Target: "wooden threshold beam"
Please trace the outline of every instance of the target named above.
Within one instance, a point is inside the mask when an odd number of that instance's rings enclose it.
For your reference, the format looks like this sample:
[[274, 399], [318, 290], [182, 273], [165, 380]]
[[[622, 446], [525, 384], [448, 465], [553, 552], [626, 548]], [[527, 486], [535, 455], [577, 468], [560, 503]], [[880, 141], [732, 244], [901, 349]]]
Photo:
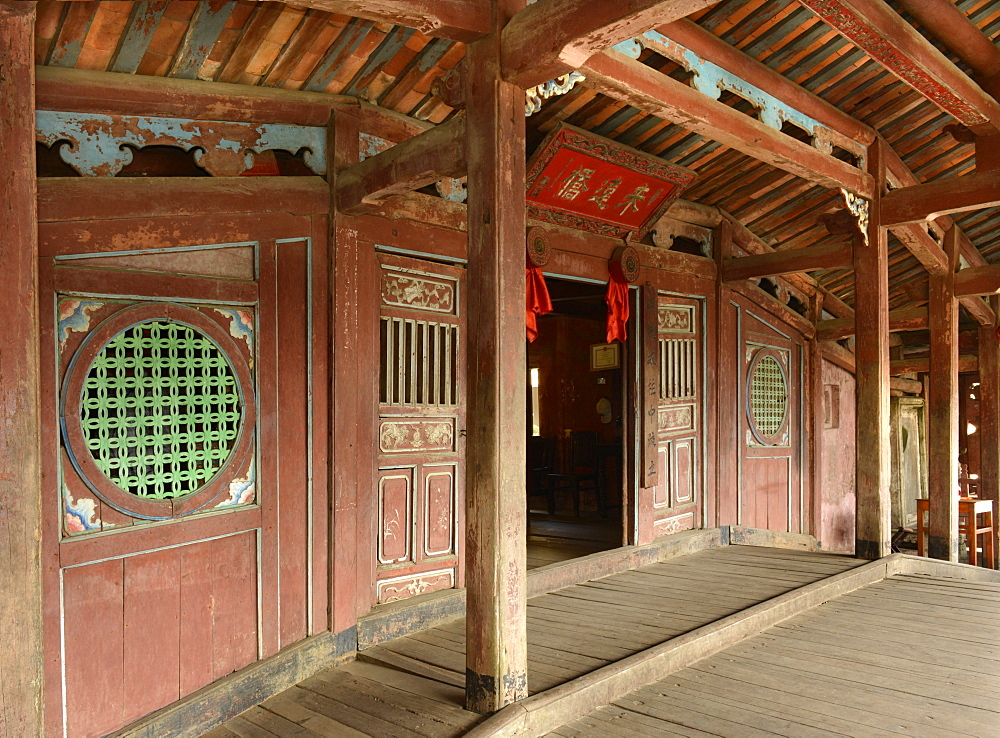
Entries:
[[491, 0], [280, 0], [288, 4], [386, 23], [414, 28], [430, 36], [465, 42], [473, 41], [489, 33], [492, 19]]
[[664, 23], [679, 19], [714, 4], [719, 0], [567, 0], [539, 0], [515, 15], [502, 31], [502, 53], [503, 75], [506, 80], [525, 88], [537, 85], [579, 68], [594, 54]]
[[852, 265], [853, 251], [850, 243], [837, 243], [749, 256], [724, 259], [722, 270], [722, 281], [730, 282], [818, 270], [848, 268]]
[[396, 195], [415, 190], [448, 177], [461, 177], [467, 173], [465, 149], [466, 131], [466, 117], [458, 116], [451, 120], [356, 164], [339, 173], [337, 180], [336, 199], [338, 211], [348, 214], [360, 214], [376, 210], [383, 201]]
[[[889, 332], [926, 329], [928, 325], [928, 312], [926, 308], [918, 307], [916, 308], [906, 308], [889, 312]], [[837, 318], [839, 319], [823, 320], [816, 323], [816, 339], [820, 341], [835, 341], [850, 337], [855, 334], [855, 318]]]
[[798, 0], [801, 4], [812, 10], [828, 25], [837, 31], [900, 79], [957, 120], [978, 133], [1000, 132], [1000, 104], [935, 47], [883, 0]]
[[882, 200], [882, 222], [889, 227], [902, 224], [917, 223], [944, 215], [991, 207], [1000, 206], [1000, 170], [965, 175], [957, 178], [944, 179], [894, 190], [888, 193]]
[[644, 64], [614, 50], [610, 50], [591, 57], [580, 70], [586, 77], [585, 84], [595, 90], [634, 107], [675, 123], [771, 165], [814, 183], [831, 188], [843, 188], [870, 201], [874, 192], [873, 179], [869, 174], [782, 133]]

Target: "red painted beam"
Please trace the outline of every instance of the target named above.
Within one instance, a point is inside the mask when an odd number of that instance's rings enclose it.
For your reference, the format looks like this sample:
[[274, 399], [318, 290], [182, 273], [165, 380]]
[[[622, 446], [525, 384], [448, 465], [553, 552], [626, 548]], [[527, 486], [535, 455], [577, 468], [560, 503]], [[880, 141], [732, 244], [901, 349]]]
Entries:
[[591, 57], [581, 69], [589, 87], [644, 111], [673, 122], [790, 173], [826, 187], [846, 189], [870, 200], [874, 190], [871, 176], [848, 164], [773, 129], [759, 121], [709, 97], [694, 89], [618, 52], [612, 50]]
[[579, 68], [593, 55], [622, 41], [636, 36], [663, 23], [682, 18], [705, 7], [715, 4], [717, 0], [566, 0], [539, 0], [514, 16], [502, 31], [502, 65], [505, 79], [526, 88], [534, 86]]
[[[906, 308], [889, 312], [889, 331], [893, 332], [926, 329], [928, 325], [928, 312], [926, 308], [918, 307], [916, 308]], [[819, 321], [816, 325], [816, 339], [822, 341], [835, 341], [850, 337], [855, 335], [855, 318], [839, 318]]]
[[850, 243], [835, 243], [749, 256], [725, 259], [723, 263], [722, 278], [724, 282], [729, 282], [825, 269], [851, 268], [853, 251]]
[[977, 76], [989, 77], [1000, 74], [1000, 48], [957, 7], [952, 0], [898, 0], [900, 6], [912, 16], [926, 29], [972, 69]]
[[960, 270], [955, 276], [955, 293], [957, 297], [1000, 294], [1000, 264], [993, 264], [984, 266], [972, 267]]
[[988, 94], [882, 0], [799, 0], [801, 4], [811, 9], [826, 23], [844, 36], [892, 73], [957, 120], [978, 133], [1000, 132], [1000, 103]]
[[1000, 205], [1000, 169], [915, 185], [891, 191], [882, 199], [881, 221], [884, 226], [890, 227], [903, 224], [918, 223], [942, 215], [992, 207]]

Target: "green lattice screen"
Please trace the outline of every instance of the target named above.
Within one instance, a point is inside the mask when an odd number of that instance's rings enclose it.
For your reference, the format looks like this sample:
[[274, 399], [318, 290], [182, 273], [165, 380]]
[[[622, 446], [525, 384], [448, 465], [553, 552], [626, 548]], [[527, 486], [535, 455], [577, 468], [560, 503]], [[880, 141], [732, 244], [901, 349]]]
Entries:
[[756, 365], [751, 381], [750, 402], [753, 419], [759, 432], [765, 436], [772, 436], [780, 430], [784, 422], [788, 398], [787, 386], [783, 372], [777, 360], [771, 356], [764, 356]]
[[210, 340], [191, 326], [172, 322], [149, 322], [134, 324], [114, 337], [95, 357], [85, 380], [81, 409], [82, 428], [86, 443], [102, 472], [121, 489], [139, 497], [157, 499], [176, 498], [196, 491], [213, 477], [231, 455], [238, 433], [241, 413], [237, 379], [224, 353]]

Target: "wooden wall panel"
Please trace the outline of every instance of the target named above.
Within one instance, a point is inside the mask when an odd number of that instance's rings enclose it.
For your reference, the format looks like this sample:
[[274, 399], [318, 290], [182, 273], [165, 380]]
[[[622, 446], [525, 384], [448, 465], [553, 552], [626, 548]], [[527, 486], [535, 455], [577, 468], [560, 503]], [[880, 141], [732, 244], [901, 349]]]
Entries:
[[214, 586], [218, 541], [206, 541], [185, 546], [180, 549], [182, 576], [180, 582], [180, 640], [183, 647], [180, 651], [180, 663], [179, 696], [184, 697], [214, 680], [213, 643], [216, 632], [215, 621], [215, 595]]
[[412, 529], [414, 481], [412, 468], [379, 470], [378, 489], [379, 498], [378, 511], [378, 546], [377, 557], [380, 564], [393, 564], [411, 561], [413, 557]]
[[258, 594], [257, 575], [257, 533], [249, 532], [220, 539], [214, 542], [215, 574], [213, 585], [214, 610], [212, 651], [213, 657], [213, 676], [217, 678], [233, 672], [253, 662], [258, 656], [257, 609]]
[[178, 549], [169, 549], [124, 559], [124, 665], [123, 722], [129, 722], [179, 698], [179, 654], [181, 646], [179, 638], [180, 590], [180, 554]]
[[[68, 734], [74, 736], [101, 736], [121, 726], [124, 704], [124, 674], [123, 641], [125, 628], [124, 617], [124, 589], [123, 562], [119, 559], [65, 570], [63, 577], [64, 613], [63, 617], [66, 666], [65, 680], [68, 686], [65, 709]], [[59, 705], [50, 705], [49, 709], [58, 709]]]
[[454, 540], [456, 517], [456, 504], [455, 493], [456, 487], [455, 466], [424, 466], [422, 470], [424, 481], [422, 486], [424, 505], [424, 524], [422, 550], [424, 556], [437, 556], [455, 553]]

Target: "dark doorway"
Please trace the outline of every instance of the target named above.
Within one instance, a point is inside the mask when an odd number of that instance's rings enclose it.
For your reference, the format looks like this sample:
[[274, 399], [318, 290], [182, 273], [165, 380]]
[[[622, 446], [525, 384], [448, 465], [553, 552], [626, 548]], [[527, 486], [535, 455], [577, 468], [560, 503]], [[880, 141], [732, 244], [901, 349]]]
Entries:
[[623, 370], [627, 350], [620, 343], [606, 344], [606, 321], [605, 286], [546, 277], [554, 311], [538, 320], [538, 338], [527, 347], [528, 416], [527, 443], [528, 565], [529, 569], [623, 545], [622, 509], [623, 487], [622, 461], [624, 418]]

